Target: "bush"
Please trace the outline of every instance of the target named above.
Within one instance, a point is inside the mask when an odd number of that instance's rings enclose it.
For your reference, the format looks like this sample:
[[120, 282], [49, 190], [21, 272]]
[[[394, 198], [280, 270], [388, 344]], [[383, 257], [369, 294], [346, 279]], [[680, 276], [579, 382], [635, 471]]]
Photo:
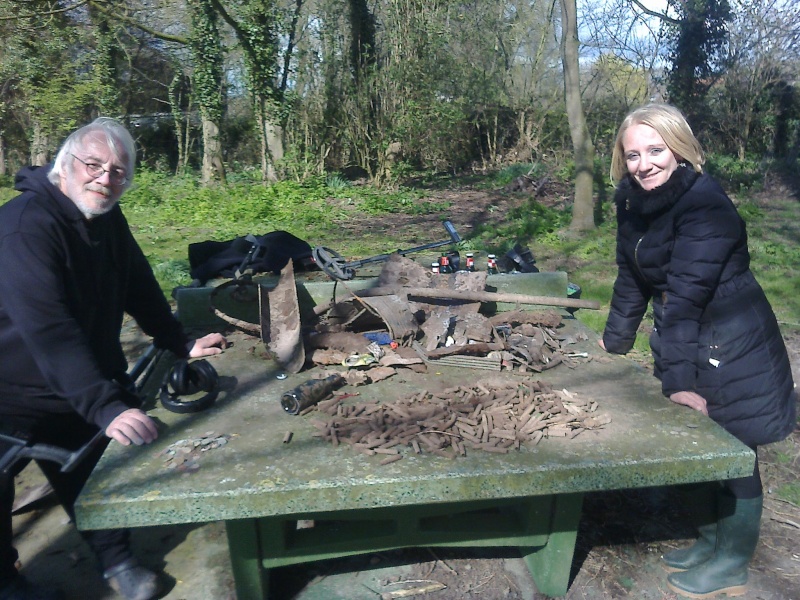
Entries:
[[762, 189], [764, 180], [764, 171], [759, 161], [750, 158], [740, 161], [737, 157], [708, 154], [706, 168], [709, 173], [720, 182], [723, 187], [730, 193], [742, 193]]

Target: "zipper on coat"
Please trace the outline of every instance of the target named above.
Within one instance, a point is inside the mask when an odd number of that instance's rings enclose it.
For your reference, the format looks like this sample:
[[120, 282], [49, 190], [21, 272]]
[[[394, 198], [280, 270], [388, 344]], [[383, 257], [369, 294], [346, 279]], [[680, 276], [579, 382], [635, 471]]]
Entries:
[[639, 264], [638, 256], [638, 252], [640, 245], [643, 240], [644, 236], [641, 236], [637, 242], [634, 249], [634, 262], [637, 270], [642, 278], [646, 281], [648, 281], [644, 274]]

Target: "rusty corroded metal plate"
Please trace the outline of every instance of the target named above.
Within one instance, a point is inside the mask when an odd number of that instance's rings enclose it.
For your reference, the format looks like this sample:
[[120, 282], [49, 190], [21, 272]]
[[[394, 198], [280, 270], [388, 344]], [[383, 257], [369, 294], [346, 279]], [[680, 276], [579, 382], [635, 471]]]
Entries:
[[297, 373], [304, 367], [305, 355], [302, 337], [299, 306], [293, 268], [293, 262], [289, 261], [282, 270], [277, 285], [269, 291], [259, 285], [259, 298], [261, 333], [262, 340], [282, 368], [291, 373]]

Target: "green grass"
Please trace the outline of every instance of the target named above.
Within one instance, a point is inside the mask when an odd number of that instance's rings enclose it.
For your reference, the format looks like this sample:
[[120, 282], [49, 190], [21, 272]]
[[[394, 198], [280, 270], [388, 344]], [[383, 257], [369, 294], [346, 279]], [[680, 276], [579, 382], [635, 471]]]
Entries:
[[[123, 196], [122, 205], [134, 233], [152, 265], [165, 292], [189, 282], [187, 254], [188, 244], [208, 240], [223, 241], [251, 233], [260, 234], [283, 229], [313, 244], [329, 245], [346, 257], [372, 256], [398, 247], [404, 248], [446, 237], [443, 230], [424, 232], [422, 242], [407, 243], [407, 231], [375, 227], [353, 236], [341, 226], [354, 216], [365, 218], [398, 214], [429, 216], [430, 224], [438, 223], [452, 206], [447, 202], [430, 200], [422, 190], [406, 188], [386, 191], [350, 184], [337, 175], [312, 178], [302, 183], [288, 182], [265, 186], [232, 176], [230, 185], [202, 188], [195, 179], [144, 170], [137, 173], [135, 185]], [[582, 298], [600, 301], [602, 308], [598, 311], [579, 310], [577, 315], [593, 329], [600, 331], [605, 321], [614, 280], [615, 223], [610, 211], [595, 231], [577, 235], [569, 230], [570, 210], [549, 208], [535, 200], [528, 200], [511, 212], [494, 220], [489, 210], [488, 223], [475, 228], [460, 246], [461, 253], [472, 250], [502, 254], [518, 241], [530, 247], [541, 270], [563, 271], [582, 288]], [[754, 201], [745, 194], [737, 200], [738, 208], [748, 225], [753, 270], [771, 301], [782, 326], [800, 328], [800, 244], [800, 203], [791, 198]], [[514, 165], [486, 179], [494, 184], [531, 169], [532, 165]], [[0, 204], [15, 196], [9, 177], [0, 181]], [[646, 318], [635, 348], [647, 351], [647, 322]], [[457, 189], [460, 181], [454, 178], [448, 188]]]
[[797, 507], [800, 507], [800, 483], [789, 483], [778, 488], [775, 493], [778, 497], [792, 504]]

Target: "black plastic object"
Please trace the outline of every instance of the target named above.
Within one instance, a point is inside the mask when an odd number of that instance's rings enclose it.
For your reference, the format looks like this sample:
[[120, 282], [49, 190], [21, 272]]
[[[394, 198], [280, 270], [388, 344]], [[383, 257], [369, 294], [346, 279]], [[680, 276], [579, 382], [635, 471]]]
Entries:
[[447, 252], [449, 264], [453, 272], [461, 271], [461, 262], [460, 255], [458, 250], [451, 250]]
[[[581, 287], [575, 283], [569, 282], [567, 286], [567, 297], [571, 299], [580, 299], [582, 291]], [[566, 309], [570, 314], [574, 314], [579, 308], [568, 308]]]
[[[60, 472], [67, 473], [73, 471], [99, 444], [107, 440], [104, 429], [100, 429], [93, 437], [77, 450], [71, 451], [63, 448], [41, 443], [35, 443], [30, 433], [24, 430], [16, 429], [10, 423], [0, 422], [0, 441], [9, 445], [8, 449], [0, 458], [0, 472], [5, 473], [19, 460], [30, 459], [51, 461], [61, 465]], [[138, 360], [123, 380], [117, 381], [122, 385], [137, 395], [148, 380], [152, 373], [152, 368], [163, 352], [151, 345]]]
[[[212, 365], [205, 360], [199, 360], [191, 362], [184, 360], [178, 360], [170, 369], [166, 375], [160, 390], [160, 399], [162, 404], [166, 409], [176, 413], [193, 413], [208, 409], [214, 402], [218, 394], [218, 374]], [[206, 392], [202, 397], [194, 399], [184, 397], [196, 395], [201, 392]]]
[[535, 260], [531, 251], [528, 247], [524, 247], [519, 244], [515, 244], [515, 246], [505, 254], [503, 267], [507, 271], [511, 271], [516, 270], [523, 273], [536, 273], [540, 271], [535, 265]]
[[316, 404], [330, 395], [336, 389], [345, 383], [344, 378], [338, 374], [334, 374], [322, 379], [312, 379], [289, 391], [283, 394], [281, 398], [281, 405], [286, 412], [295, 416], [305, 409]]

